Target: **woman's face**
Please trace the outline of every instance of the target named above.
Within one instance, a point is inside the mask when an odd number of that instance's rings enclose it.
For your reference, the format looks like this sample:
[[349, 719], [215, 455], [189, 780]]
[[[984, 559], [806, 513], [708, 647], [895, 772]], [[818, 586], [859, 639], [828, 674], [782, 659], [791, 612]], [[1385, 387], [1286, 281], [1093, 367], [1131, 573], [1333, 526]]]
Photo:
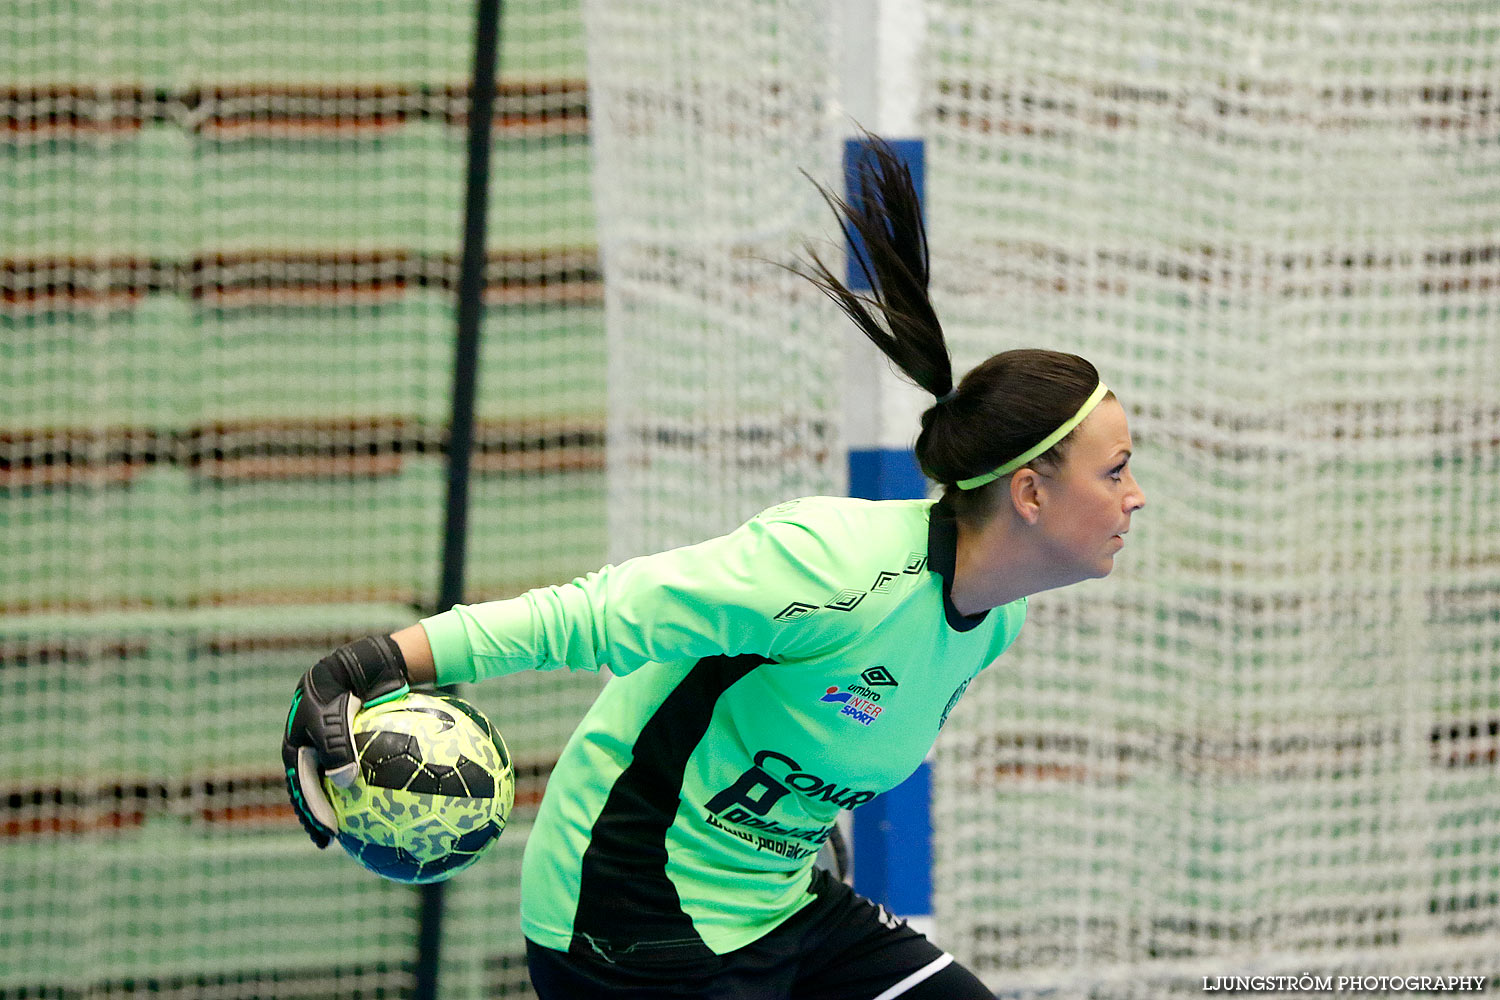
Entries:
[[1072, 434], [1062, 466], [1050, 474], [1043, 473], [1038, 490], [1042, 501], [1037, 524], [1042, 530], [1043, 543], [1062, 570], [1072, 569], [1077, 579], [1106, 576], [1112, 570], [1114, 556], [1123, 546], [1133, 513], [1144, 505], [1145, 498], [1128, 465], [1132, 445], [1124, 409], [1116, 399], [1106, 397]]

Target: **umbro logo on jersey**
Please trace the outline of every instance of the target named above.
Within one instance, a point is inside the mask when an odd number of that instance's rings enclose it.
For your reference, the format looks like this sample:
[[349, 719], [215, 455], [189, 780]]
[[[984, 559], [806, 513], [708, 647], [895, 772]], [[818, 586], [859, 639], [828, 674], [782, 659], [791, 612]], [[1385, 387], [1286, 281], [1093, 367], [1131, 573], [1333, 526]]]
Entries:
[[774, 616], [776, 622], [790, 622], [799, 620], [821, 610], [844, 612], [854, 611], [870, 594], [884, 594], [890, 591], [892, 583], [903, 575], [919, 574], [927, 566], [927, 558], [923, 553], [909, 553], [903, 569], [899, 571], [879, 571], [869, 590], [842, 589], [823, 605], [814, 605], [794, 600]]
[[863, 671], [861, 676], [865, 684], [871, 687], [888, 686], [898, 686], [898, 682], [884, 665], [877, 665]]
[[852, 610], [860, 604], [867, 595], [865, 592], [845, 589], [839, 592], [831, 601], [823, 606], [829, 609], [847, 612]]
[[827, 603], [821, 606], [812, 605], [797, 601], [792, 602], [774, 616], [774, 620], [780, 622], [789, 622], [798, 620], [823, 609], [845, 612], [853, 611], [868, 595], [866, 592], [853, 590], [842, 590]]

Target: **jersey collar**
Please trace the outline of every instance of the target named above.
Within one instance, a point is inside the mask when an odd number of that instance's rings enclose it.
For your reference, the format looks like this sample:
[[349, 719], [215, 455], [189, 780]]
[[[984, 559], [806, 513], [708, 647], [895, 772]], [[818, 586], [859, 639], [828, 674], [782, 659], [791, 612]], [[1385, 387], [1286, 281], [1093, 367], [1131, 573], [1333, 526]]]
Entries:
[[956, 519], [951, 506], [946, 499], [941, 499], [931, 507], [928, 538], [928, 568], [941, 576], [944, 612], [948, 626], [957, 632], [967, 632], [982, 623], [989, 613], [988, 609], [973, 616], [964, 616], [954, 605], [951, 597], [956, 566], [956, 553], [958, 532]]

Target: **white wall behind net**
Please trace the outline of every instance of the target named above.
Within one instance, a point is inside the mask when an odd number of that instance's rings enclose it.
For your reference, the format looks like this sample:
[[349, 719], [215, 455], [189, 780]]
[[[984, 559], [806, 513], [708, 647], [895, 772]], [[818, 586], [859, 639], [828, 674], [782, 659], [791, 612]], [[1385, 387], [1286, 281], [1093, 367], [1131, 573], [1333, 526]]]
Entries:
[[[936, 299], [962, 367], [1017, 345], [1073, 350], [1094, 360], [1130, 411], [1147, 506], [1111, 579], [1037, 597], [1019, 646], [971, 687], [940, 741], [935, 809], [937, 915], [942, 942], [1000, 990], [1023, 996], [1161, 996], [1202, 992], [1202, 977], [1257, 971], [1328, 974], [1493, 973], [1500, 904], [1496, 733], [1500, 718], [1500, 245], [1500, 147], [1495, 143], [1498, 13], [1486, 5], [1383, 3], [992, 3], [927, 2], [921, 102]], [[845, 122], [826, 66], [840, 44], [823, 5], [736, 2], [713, 7], [595, 3], [589, 37], [611, 359], [611, 535], [620, 555], [703, 536], [782, 495], [837, 485], [825, 349], [844, 334], [798, 283], [754, 264], [830, 227], [797, 169], [824, 166]]]

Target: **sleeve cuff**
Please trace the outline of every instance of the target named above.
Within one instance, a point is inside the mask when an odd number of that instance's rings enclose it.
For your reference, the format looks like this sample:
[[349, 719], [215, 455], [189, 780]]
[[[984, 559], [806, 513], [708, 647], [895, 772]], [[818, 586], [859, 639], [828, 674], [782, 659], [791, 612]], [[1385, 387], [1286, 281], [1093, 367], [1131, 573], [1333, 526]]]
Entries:
[[475, 679], [475, 668], [463, 622], [460, 616], [451, 610], [420, 620], [431, 646], [434, 662], [436, 682], [440, 686], [461, 683], [473, 683]]

